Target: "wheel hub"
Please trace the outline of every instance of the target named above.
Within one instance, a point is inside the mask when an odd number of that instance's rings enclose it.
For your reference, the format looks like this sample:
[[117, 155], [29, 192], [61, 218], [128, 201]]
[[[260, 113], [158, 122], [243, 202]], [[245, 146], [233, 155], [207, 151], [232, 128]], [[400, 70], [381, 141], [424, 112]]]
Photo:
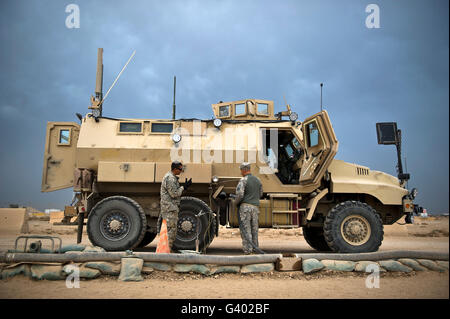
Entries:
[[181, 241], [191, 241], [196, 239], [197, 233], [197, 227], [199, 227], [199, 231], [201, 234], [201, 228], [202, 226], [197, 219], [194, 212], [189, 211], [185, 211], [180, 213], [179, 218], [177, 225], [177, 239]]
[[100, 230], [103, 236], [109, 240], [114, 241], [120, 240], [126, 236], [130, 231], [131, 227], [131, 223], [129, 219], [125, 214], [118, 210], [112, 210], [107, 213], [102, 217]]
[[351, 235], [357, 236], [361, 235], [363, 231], [363, 227], [359, 223], [355, 222], [351, 222], [348, 227], [349, 227], [349, 231]]
[[113, 231], [117, 231], [122, 227], [122, 223], [118, 220], [117, 219], [113, 219], [109, 224], [109, 228]]
[[186, 220], [181, 223], [181, 229], [186, 232], [188, 232], [192, 230], [193, 229], [193, 225], [191, 221], [187, 220]]
[[341, 225], [341, 234], [344, 240], [348, 243], [355, 246], [359, 246], [365, 244], [369, 239], [371, 234], [371, 230], [369, 222], [362, 216], [358, 215], [352, 215], [346, 217], [343, 221]]

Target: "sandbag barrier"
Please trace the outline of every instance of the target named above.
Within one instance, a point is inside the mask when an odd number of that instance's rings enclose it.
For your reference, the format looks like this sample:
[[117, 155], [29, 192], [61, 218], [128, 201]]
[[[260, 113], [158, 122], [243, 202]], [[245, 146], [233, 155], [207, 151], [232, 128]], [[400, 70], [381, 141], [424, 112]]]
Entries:
[[344, 272], [373, 272], [375, 268], [382, 272], [403, 272], [408, 273], [428, 270], [442, 272], [449, 271], [448, 253], [442, 253], [411, 251], [396, 251], [356, 254], [310, 253], [306, 254], [275, 254], [236, 256], [201, 255], [193, 254], [158, 254], [146, 252], [106, 252], [101, 248], [81, 245], [64, 246], [59, 254], [37, 253], [23, 253], [11, 251], [0, 255], [0, 278], [5, 279], [21, 274], [36, 280], [64, 280], [76, 272], [79, 278], [90, 279], [98, 278], [103, 275], [118, 276], [119, 281], [139, 281], [143, 280], [142, 274], [149, 274], [155, 271], [171, 271], [181, 273], [194, 273], [209, 276], [224, 273], [235, 273], [242, 274], [281, 271], [301, 271], [305, 274], [326, 270]]

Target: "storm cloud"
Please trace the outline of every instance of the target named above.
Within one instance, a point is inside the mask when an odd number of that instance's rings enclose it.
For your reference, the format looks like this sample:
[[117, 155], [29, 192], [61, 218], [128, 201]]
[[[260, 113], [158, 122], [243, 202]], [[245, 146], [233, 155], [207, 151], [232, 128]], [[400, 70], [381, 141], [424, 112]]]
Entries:
[[[377, 145], [375, 123], [396, 121], [403, 134], [403, 158], [411, 175], [409, 186], [419, 188], [417, 202], [434, 214], [448, 212], [449, 200], [449, 82], [449, 35], [448, 0], [419, 1], [249, 1], [17, 1], [7, 0], [0, 3], [0, 132], [1, 136], [0, 169], [0, 206], [16, 203], [40, 208], [61, 208], [71, 202], [72, 190], [66, 190], [49, 193], [40, 193], [46, 121], [76, 121], [75, 112], [87, 114], [90, 95], [94, 94], [97, 48], [104, 47], [104, 93], [108, 89], [132, 52], [137, 53], [104, 103], [104, 116], [124, 118], [171, 118], [173, 76], [177, 76], [177, 117], [212, 118], [211, 103], [248, 98], [275, 100], [276, 112], [285, 109], [284, 96], [302, 120], [320, 110], [320, 82], [324, 83], [323, 104], [329, 113], [340, 144], [336, 158], [363, 165], [395, 175], [396, 155], [394, 147]], [[72, 3], [78, 5], [80, 12], [80, 28], [67, 29], [65, 8]], [[380, 28], [367, 28], [365, 22], [368, 15], [366, 8], [372, 2], [380, 7]]]

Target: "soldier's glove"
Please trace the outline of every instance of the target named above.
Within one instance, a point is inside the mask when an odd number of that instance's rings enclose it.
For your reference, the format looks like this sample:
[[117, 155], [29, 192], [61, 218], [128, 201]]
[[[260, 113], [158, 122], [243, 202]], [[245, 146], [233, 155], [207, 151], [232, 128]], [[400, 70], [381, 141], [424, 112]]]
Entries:
[[191, 177], [188, 181], [187, 177], [184, 184], [184, 190], [187, 190], [192, 184], [192, 179]]

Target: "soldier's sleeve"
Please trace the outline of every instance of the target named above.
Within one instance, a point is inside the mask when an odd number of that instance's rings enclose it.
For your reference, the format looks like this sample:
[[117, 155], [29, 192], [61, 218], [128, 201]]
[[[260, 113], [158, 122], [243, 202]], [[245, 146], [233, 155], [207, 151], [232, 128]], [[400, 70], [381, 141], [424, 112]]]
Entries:
[[242, 177], [238, 184], [236, 190], [236, 196], [235, 203], [238, 204], [243, 200], [244, 196], [245, 189], [246, 183], [246, 179]]
[[260, 194], [260, 198], [262, 198], [263, 194], [263, 189], [261, 181], [258, 179], [259, 181]]
[[172, 198], [177, 198], [181, 197], [182, 191], [183, 193], [184, 188], [183, 186], [177, 187], [177, 185], [176, 181], [172, 178], [168, 178], [166, 182], [166, 189], [169, 194]]

